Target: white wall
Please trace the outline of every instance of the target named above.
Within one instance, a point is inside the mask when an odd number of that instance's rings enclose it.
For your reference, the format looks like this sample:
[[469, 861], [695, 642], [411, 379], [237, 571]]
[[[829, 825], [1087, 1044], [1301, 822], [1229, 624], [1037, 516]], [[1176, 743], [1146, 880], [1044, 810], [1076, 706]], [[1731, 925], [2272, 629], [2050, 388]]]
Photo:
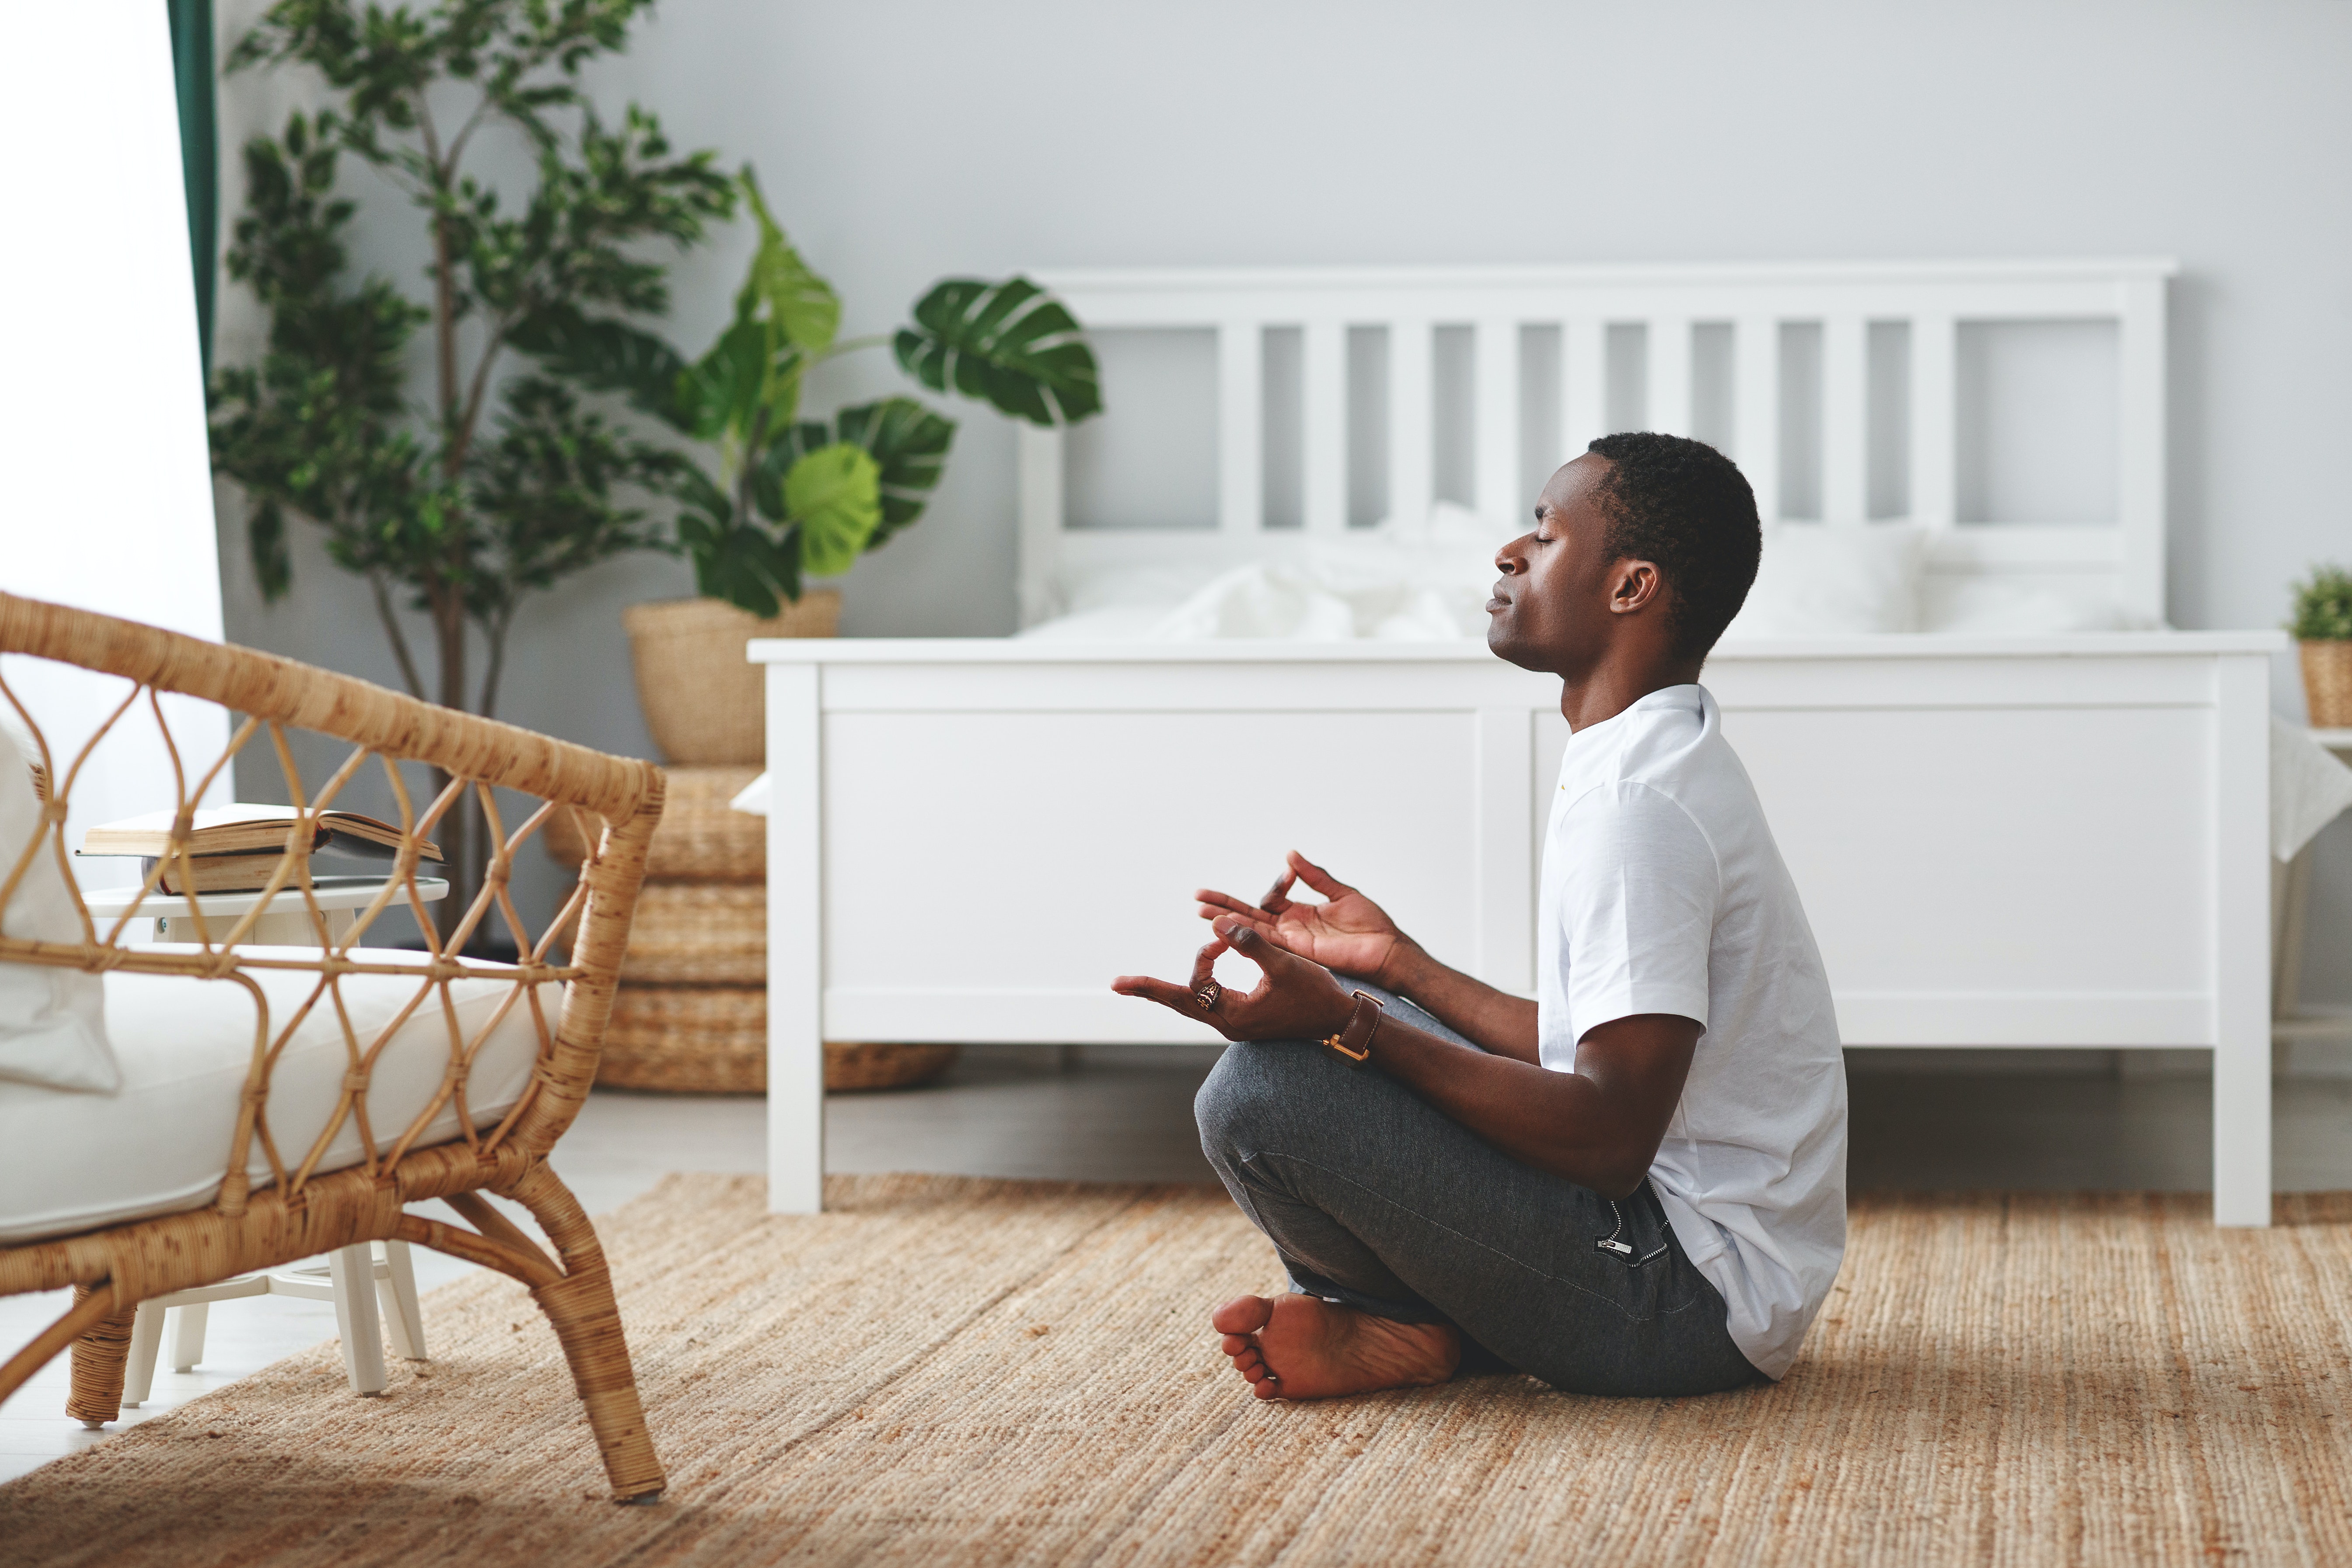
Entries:
[[[2352, 557], [2352, 531], [2334, 456], [2352, 410], [2352, 8], [2308, 0], [1781, 4], [1234, 4], [1147, 7], [1040, 0], [989, 5], [895, 0], [831, 7], [742, 0], [671, 0], [598, 86], [657, 109], [678, 141], [754, 162], [793, 236], [846, 295], [845, 331], [882, 330], [937, 275], [1056, 265], [1559, 261], [2168, 254], [2183, 262], [2173, 307], [2171, 619], [2184, 627], [2266, 626], [2282, 618], [2286, 582], [2314, 557]], [[850, 577], [845, 629], [860, 636], [1002, 632], [1013, 624], [1011, 436], [992, 414], [963, 409], [957, 456], [933, 513]], [[642, 748], [616, 610], [631, 599], [685, 591], [674, 563], [612, 565], [546, 600], [524, 634], [507, 715], [595, 744]], [[357, 588], [306, 558], [302, 601], [268, 612], [253, 605], [240, 553], [228, 555], [231, 625], [239, 637], [384, 676]], [[698, 347], [720, 318], [747, 246], [740, 234], [678, 271], [678, 338]], [[2352, 829], [2327, 844], [2315, 925], [2352, 936]], [[2314, 994], [2352, 1001], [2352, 962], [2315, 950]], [[224, 105], [226, 151], [237, 141], [253, 78], [234, 79]], [[879, 354], [839, 388], [890, 384]], [[224, 350], [239, 331], [236, 300], [224, 301]], [[2282, 666], [2279, 705], [2298, 712], [2301, 699]]]
[[[0, 587], [218, 640], [223, 622], [171, 51], [162, 0], [95, 0], [77, 6], [19, 6], [11, 11], [0, 68], [0, 145], [11, 150], [0, 184], [8, 241], [0, 247], [0, 468], [9, 479], [0, 520]], [[173, 805], [170, 752], [144, 703], [121, 718], [75, 786], [68, 829]], [[0, 665], [49, 741], [60, 770], [131, 689], [126, 682], [13, 655]], [[168, 698], [163, 710], [184, 761], [198, 772], [219, 754], [229, 734], [226, 712], [212, 705]], [[137, 880], [135, 861], [100, 861], [80, 869], [93, 886]], [[225, 773], [213, 798], [226, 798]]]

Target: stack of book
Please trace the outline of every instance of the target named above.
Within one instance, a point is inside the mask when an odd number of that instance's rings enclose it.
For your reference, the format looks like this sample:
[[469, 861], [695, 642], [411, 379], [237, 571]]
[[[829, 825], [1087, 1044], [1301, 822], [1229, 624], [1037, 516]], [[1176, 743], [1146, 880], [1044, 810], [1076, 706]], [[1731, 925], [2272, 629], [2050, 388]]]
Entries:
[[[184, 859], [171, 853], [172, 811], [163, 811], [90, 827], [85, 831], [80, 853], [84, 855], [141, 858], [142, 879], [164, 860], [158, 888], [170, 894], [250, 891], [268, 887], [289, 850], [302, 814], [293, 806], [240, 804], [195, 810]], [[396, 826], [361, 813], [334, 810], [317, 814], [310, 821], [308, 850], [314, 876], [381, 873], [397, 856], [403, 837]], [[419, 842], [420, 859], [439, 862], [439, 848], [428, 840]]]

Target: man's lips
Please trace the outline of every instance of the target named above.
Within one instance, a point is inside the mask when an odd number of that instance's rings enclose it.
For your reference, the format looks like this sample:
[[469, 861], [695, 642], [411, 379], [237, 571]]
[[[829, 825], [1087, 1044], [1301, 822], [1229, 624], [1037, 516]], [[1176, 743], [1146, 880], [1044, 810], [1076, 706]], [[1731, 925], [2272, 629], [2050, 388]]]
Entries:
[[1493, 592], [1485, 607], [1487, 613], [1491, 615], [1509, 606], [1512, 602], [1498, 585]]

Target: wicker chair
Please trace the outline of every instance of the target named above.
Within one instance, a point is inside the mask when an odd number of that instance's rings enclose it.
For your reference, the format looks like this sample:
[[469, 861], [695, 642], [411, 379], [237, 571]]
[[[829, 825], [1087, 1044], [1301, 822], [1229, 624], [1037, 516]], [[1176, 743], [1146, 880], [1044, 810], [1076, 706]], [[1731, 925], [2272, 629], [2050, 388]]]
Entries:
[[[278, 657], [0, 594], [0, 652], [34, 656], [123, 678], [124, 698], [101, 728], [150, 722], [161, 728], [178, 773], [179, 821], [235, 752], [259, 736], [276, 752], [299, 807], [324, 810], [362, 768], [381, 768], [399, 803], [404, 842], [384, 892], [333, 944], [311, 897], [304, 834], [293, 831], [278, 884], [304, 902], [320, 935], [319, 949], [236, 948], [251, 915], [231, 931], [206, 931], [194, 904], [156, 891], [161, 868], [146, 882], [156, 912], [186, 913], [205, 939], [191, 949], [133, 948], [121, 941], [129, 916], [100, 931], [83, 909], [79, 943], [0, 938], [0, 962], [195, 977], [250, 993], [258, 1016], [251, 1061], [218, 1194], [200, 1208], [0, 1247], [0, 1295], [74, 1288], [71, 1309], [0, 1367], [0, 1399], [69, 1344], [74, 1352], [68, 1414], [93, 1423], [117, 1418], [135, 1309], [142, 1300], [379, 1238], [418, 1243], [511, 1276], [528, 1286], [560, 1339], [617, 1500], [651, 1501], [666, 1485], [646, 1427], [606, 1265], [588, 1218], [547, 1162], [591, 1087], [648, 845], [664, 801], [660, 770], [423, 702]], [[436, 952], [361, 948], [362, 934], [396, 897], [409, 905], [430, 941], [433, 925], [415, 890], [418, 845], [469, 790], [483, 802], [492, 855], [484, 889]], [[363, 1038], [345, 1015], [340, 984], [355, 975], [408, 976], [416, 989], [401, 1017], [425, 1017], [448, 1056], [431, 1105], [400, 1128], [370, 1125], [369, 1080], [396, 1026]], [[310, 1005], [339, 1018], [349, 1067], [330, 1123], [306, 1148], [279, 1142], [269, 1123], [271, 1067]], [[521, 1006], [536, 1029], [537, 1057], [510, 1110], [490, 1126], [467, 1111], [467, 1070], [496, 1021], [467, 1038], [449, 999], [456, 980], [478, 986], [487, 974], [511, 985], [495, 994], [500, 1020]], [[506, 885], [520, 847], [560, 810], [594, 851], [549, 929], [533, 936], [515, 910]], [[186, 693], [246, 716], [221, 758], [182, 761], [155, 693]], [[0, 866], [0, 910], [22, 880], [36, 850], [65, 857], [64, 809], [87, 748], [72, 758], [52, 755], [36, 732], [49, 785], [38, 838], [15, 866]], [[343, 764], [306, 799], [285, 732], [304, 729], [352, 746]], [[269, 970], [313, 974], [300, 1012], [273, 1022], [256, 975]], [[513, 934], [520, 960], [499, 965], [455, 955], [494, 916]], [[490, 786], [522, 792], [546, 802], [509, 836], [503, 829]], [[483, 1198], [489, 1192], [525, 1205], [554, 1244], [555, 1258]], [[365, 1156], [346, 1169], [320, 1170], [321, 1154], [346, 1122], [356, 1126]], [[396, 763], [426, 763], [451, 783], [418, 809]], [[476, 1228], [469, 1230], [405, 1213], [409, 1205], [442, 1198]], [[429, 1121], [455, 1110], [460, 1131], [435, 1146], [418, 1146]], [[562, 982], [560, 1014], [551, 1021], [540, 986]], [[0, 707], [31, 719], [0, 680]], [[266, 1155], [267, 1180], [247, 1173]]]

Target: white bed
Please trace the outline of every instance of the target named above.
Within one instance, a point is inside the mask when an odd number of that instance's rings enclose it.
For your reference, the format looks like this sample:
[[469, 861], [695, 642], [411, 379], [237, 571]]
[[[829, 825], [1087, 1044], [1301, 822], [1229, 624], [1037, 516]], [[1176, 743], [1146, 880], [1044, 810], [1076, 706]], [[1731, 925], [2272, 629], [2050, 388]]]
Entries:
[[[1554, 683], [1501, 665], [1471, 639], [1170, 640], [1163, 605], [1116, 622], [1122, 637], [753, 642], [768, 671], [771, 1205], [804, 1213], [822, 1201], [821, 1039], [1139, 1043], [1213, 1039], [1172, 1014], [1109, 994], [1117, 972], [1179, 973], [1202, 937], [1188, 895], [1199, 884], [1254, 892], [1293, 845], [1371, 890], [1441, 957], [1507, 989], [1532, 989], [1534, 868], [1544, 802], [1565, 736]], [[2160, 261], [1543, 270], [1073, 273], [1045, 278], [1095, 329], [1215, 331], [1219, 515], [1213, 530], [1098, 529], [1064, 516], [1064, 437], [1023, 432], [1021, 589], [1024, 624], [1046, 623], [1105, 573], [1214, 571], [1348, 548], [1349, 329], [1385, 338], [1388, 506], [1401, 519], [1431, 514], [1433, 329], [1471, 328], [1478, 407], [1525, 412], [1527, 328], [1558, 331], [1557, 451], [1572, 453], [1605, 426], [1604, 332], [1634, 322], [1645, 332], [1646, 428], [1693, 428], [1695, 325], [1729, 324], [1731, 449], [1768, 502], [1779, 496], [1782, 323], [1820, 324], [1822, 508], [1830, 528], [1865, 526], [1871, 323], [1907, 326], [1907, 509], [1927, 552], [1918, 614], [1925, 624], [2024, 625], [2045, 605], [2060, 624], [2161, 625], [2164, 574], [2164, 278]], [[1706, 669], [1816, 924], [1850, 1046], [2208, 1047], [2215, 1051], [2215, 1216], [2233, 1226], [2269, 1222], [2268, 665], [2279, 635], [2155, 630], [1993, 635], [1908, 632], [1727, 639]], [[1965, 322], [2084, 320], [2114, 323], [2116, 515], [2052, 525], [1978, 525], [1956, 520], [1956, 351]], [[1301, 329], [1303, 527], [1268, 530], [1263, 510], [1265, 331]], [[1475, 419], [1476, 511], [1518, 513], [1524, 418]]]

